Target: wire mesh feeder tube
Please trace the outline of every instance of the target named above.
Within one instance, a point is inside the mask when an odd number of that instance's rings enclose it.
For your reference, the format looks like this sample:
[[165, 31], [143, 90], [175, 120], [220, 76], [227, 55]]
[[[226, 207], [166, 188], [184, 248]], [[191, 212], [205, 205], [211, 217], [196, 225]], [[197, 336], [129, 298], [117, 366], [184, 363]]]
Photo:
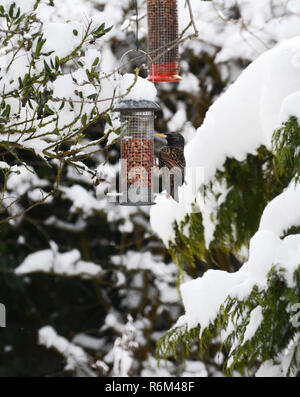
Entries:
[[147, 0], [148, 32], [148, 52], [153, 62], [149, 67], [149, 75], [148, 80], [156, 82], [175, 82], [181, 80], [179, 73], [178, 33], [178, 17], [177, 0]]
[[121, 132], [121, 149], [120, 200], [120, 205], [153, 205], [153, 191], [152, 187], [154, 160], [154, 112], [160, 109], [158, 105], [153, 102], [145, 100], [140, 101], [128, 100], [122, 100], [114, 110], [120, 112]]

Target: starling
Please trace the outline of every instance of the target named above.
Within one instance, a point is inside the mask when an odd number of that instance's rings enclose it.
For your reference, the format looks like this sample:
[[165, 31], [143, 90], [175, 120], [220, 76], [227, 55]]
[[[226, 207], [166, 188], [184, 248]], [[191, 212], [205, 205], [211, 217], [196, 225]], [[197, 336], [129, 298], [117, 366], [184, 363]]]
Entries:
[[[159, 168], [167, 167], [170, 171], [171, 169], [175, 170], [175, 175], [173, 174], [170, 175], [170, 194], [174, 200], [178, 201], [178, 193], [177, 188], [184, 183], [185, 169], [186, 164], [184, 154], [184, 139], [182, 135], [176, 132], [169, 132], [162, 134], [156, 134], [156, 135], [167, 139], [167, 145], [163, 147], [160, 151], [159, 156]], [[176, 176], [176, 185], [174, 180]]]

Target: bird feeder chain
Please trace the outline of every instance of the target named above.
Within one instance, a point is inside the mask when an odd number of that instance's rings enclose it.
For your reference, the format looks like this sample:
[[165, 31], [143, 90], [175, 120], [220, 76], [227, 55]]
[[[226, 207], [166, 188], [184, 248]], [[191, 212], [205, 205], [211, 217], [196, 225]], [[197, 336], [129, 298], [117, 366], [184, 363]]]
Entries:
[[138, 32], [139, 28], [138, 13], [138, 5], [137, 0], [135, 0], [136, 16], [136, 48], [138, 51], [139, 47], [139, 41]]

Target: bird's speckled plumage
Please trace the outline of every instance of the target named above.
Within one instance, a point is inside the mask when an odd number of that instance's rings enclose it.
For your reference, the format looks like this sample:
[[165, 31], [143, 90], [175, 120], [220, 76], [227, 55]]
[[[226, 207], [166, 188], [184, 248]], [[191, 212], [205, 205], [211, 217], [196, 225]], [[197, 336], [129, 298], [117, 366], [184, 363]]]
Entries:
[[[186, 164], [184, 154], [184, 139], [181, 134], [174, 132], [168, 132], [170, 133], [165, 133], [167, 141], [167, 145], [163, 147], [160, 151], [159, 156], [159, 167], [161, 168], [166, 167], [170, 170], [175, 167], [180, 170], [181, 175], [177, 178], [178, 173], [176, 173], [176, 188], [184, 183], [185, 169]], [[178, 197], [177, 188], [175, 192], [174, 176], [171, 174], [170, 181], [170, 195], [178, 202]]]

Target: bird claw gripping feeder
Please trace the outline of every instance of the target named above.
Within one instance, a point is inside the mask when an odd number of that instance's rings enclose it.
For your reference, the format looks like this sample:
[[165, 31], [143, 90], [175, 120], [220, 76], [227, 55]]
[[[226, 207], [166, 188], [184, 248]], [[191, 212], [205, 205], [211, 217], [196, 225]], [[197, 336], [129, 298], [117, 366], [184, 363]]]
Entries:
[[179, 70], [178, 36], [178, 17], [177, 0], [147, 0], [148, 30], [148, 53], [153, 60], [153, 64], [149, 68], [150, 72], [148, 80], [156, 82], [173, 82], [180, 81]]
[[115, 108], [114, 111], [120, 112], [121, 132], [121, 148], [120, 205], [153, 205], [153, 185], [154, 149], [154, 113], [161, 108], [155, 103], [148, 100], [121, 100]]

